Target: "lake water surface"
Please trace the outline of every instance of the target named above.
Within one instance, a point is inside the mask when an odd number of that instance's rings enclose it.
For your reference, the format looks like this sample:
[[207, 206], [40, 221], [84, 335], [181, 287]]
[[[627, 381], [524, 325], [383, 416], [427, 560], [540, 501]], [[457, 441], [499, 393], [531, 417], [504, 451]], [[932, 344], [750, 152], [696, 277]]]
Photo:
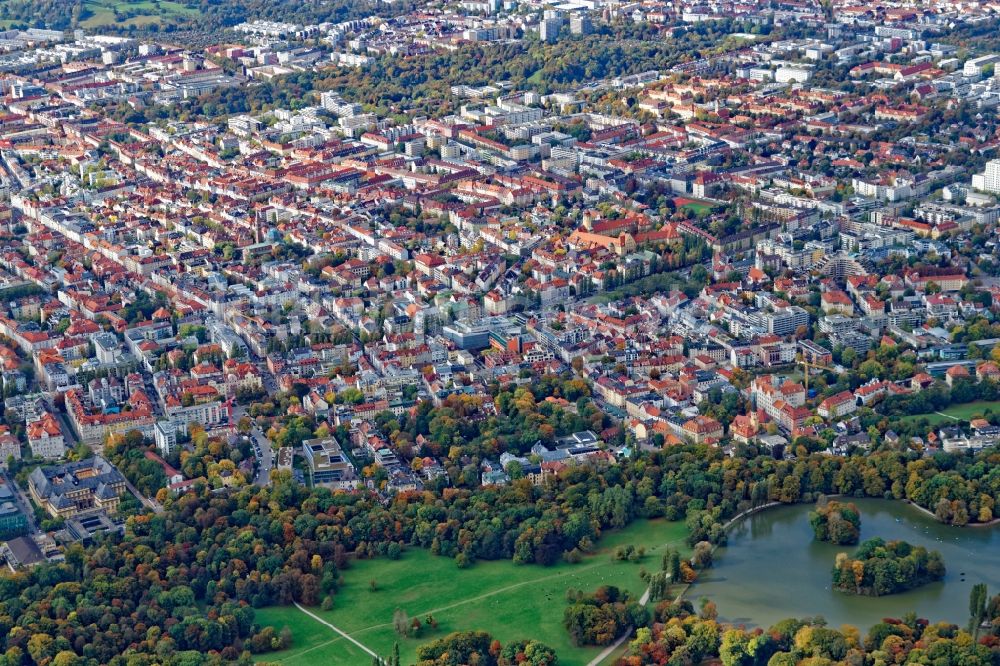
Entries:
[[814, 541], [808, 515], [814, 505], [781, 506], [752, 515], [731, 528], [727, 547], [716, 550], [714, 567], [704, 573], [686, 595], [696, 604], [704, 596], [717, 603], [720, 621], [765, 627], [785, 618], [823, 615], [832, 627], [847, 623], [865, 630], [885, 617], [900, 617], [910, 610], [933, 622], [945, 620], [964, 625], [968, 619], [968, 600], [971, 587], [980, 581], [987, 584], [990, 596], [1000, 592], [1000, 526], [987, 528], [952, 527], [943, 525], [914, 507], [897, 501], [843, 498], [854, 502], [861, 511], [861, 539], [903, 540], [941, 552], [947, 569], [946, 579], [904, 593], [877, 598], [849, 595], [831, 589], [831, 572], [837, 552], [853, 552], [854, 546], [838, 546]]

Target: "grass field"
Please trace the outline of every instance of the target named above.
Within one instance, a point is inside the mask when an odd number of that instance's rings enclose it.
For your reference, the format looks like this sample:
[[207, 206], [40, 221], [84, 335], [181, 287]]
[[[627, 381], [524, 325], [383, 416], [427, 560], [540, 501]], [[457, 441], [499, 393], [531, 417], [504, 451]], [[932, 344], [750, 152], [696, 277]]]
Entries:
[[[198, 15], [198, 10], [186, 6], [182, 3], [171, 0], [85, 0], [84, 7], [87, 12], [81, 26], [85, 28], [95, 28], [107, 25], [133, 25], [140, 26], [160, 23], [167, 19], [174, 18], [190, 18]], [[117, 23], [115, 13], [116, 8], [120, 14], [127, 15], [134, 12], [134, 16]]]
[[292, 633], [293, 647], [287, 650], [260, 655], [261, 661], [272, 662], [294, 663], [309, 666], [333, 663], [369, 664], [371, 660], [370, 656], [342, 637], [338, 636], [327, 627], [306, 615], [293, 606], [260, 609], [256, 610], [256, 621], [261, 624], [274, 626], [280, 629], [287, 626]]
[[707, 214], [713, 209], [713, 205], [704, 201], [683, 197], [676, 197], [673, 201], [677, 208], [689, 209], [693, 211], [697, 214]]
[[967, 421], [978, 416], [982, 416], [988, 408], [993, 412], [1000, 412], [1000, 401], [977, 401], [951, 406], [939, 412], [927, 413], [903, 417], [902, 421], [911, 422], [916, 421], [922, 418], [926, 418], [930, 425], [934, 426], [961, 421]]
[[[601, 651], [597, 648], [578, 648], [572, 645], [562, 623], [567, 588], [590, 590], [611, 583], [640, 596], [645, 588], [639, 569], [657, 570], [665, 546], [676, 546], [687, 552], [683, 522], [637, 521], [625, 529], [604, 534], [596, 552], [575, 565], [561, 563], [552, 567], [518, 566], [509, 561], [479, 562], [467, 570], [458, 569], [451, 559], [436, 557], [421, 549], [409, 549], [399, 561], [381, 559], [356, 561], [345, 574], [345, 584], [335, 598], [333, 611], [310, 610], [379, 654], [390, 654], [394, 642], [399, 641], [403, 662], [413, 663], [417, 646], [455, 630], [484, 629], [502, 642], [526, 638], [538, 639], [556, 649], [561, 666], [583, 666]], [[297, 666], [364, 664], [371, 660], [358, 660], [358, 648], [292, 607], [258, 610], [258, 621], [279, 628], [288, 625], [293, 631], [293, 649], [259, 656], [259, 660]], [[418, 639], [399, 639], [392, 628], [392, 618], [397, 607], [422, 620], [431, 613], [438, 624], [437, 630], [426, 629]], [[647, 555], [641, 563], [612, 562], [611, 552], [622, 543], [647, 547]], [[369, 581], [375, 579], [377, 591], [370, 591]]]

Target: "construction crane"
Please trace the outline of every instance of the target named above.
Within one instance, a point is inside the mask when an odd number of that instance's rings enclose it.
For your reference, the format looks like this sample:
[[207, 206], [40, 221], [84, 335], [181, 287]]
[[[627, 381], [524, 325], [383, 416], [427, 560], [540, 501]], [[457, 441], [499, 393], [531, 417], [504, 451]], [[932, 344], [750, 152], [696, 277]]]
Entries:
[[806, 360], [804, 356], [795, 361], [797, 365], [802, 365], [804, 370], [804, 387], [808, 397], [810, 372], [812, 369], [818, 370], [824, 370], [836, 372], [835, 368], [825, 365], [816, 363]]

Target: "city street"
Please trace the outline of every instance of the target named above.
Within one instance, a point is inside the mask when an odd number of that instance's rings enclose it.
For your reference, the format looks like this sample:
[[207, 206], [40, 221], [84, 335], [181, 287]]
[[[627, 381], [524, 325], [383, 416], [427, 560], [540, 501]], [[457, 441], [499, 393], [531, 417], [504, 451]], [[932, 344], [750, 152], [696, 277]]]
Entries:
[[271, 443], [258, 428], [254, 427], [251, 431], [251, 437], [255, 445], [255, 453], [258, 453], [257, 457], [259, 462], [257, 474], [254, 480], [255, 485], [263, 487], [270, 485], [270, 473], [273, 466], [274, 451]]
[[[255, 457], [258, 461], [258, 470], [253, 482], [256, 486], [264, 487], [270, 484], [270, 473], [273, 466], [275, 453], [272, 444], [258, 427], [254, 424], [249, 434], [253, 444]], [[246, 414], [246, 407], [242, 405], [234, 405], [232, 415], [232, 421], [237, 424]], [[269, 373], [264, 372], [265, 386], [268, 380], [273, 381]], [[268, 388], [269, 393], [273, 392]]]

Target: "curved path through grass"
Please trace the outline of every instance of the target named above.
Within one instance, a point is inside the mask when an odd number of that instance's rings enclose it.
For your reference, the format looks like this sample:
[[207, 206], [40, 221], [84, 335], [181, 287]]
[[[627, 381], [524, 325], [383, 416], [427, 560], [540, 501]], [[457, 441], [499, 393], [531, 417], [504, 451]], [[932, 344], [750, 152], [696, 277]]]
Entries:
[[[548, 568], [532, 565], [517, 565], [509, 561], [479, 561], [467, 569], [458, 569], [454, 561], [418, 548], [407, 549], [398, 561], [382, 558], [354, 561], [345, 574], [345, 583], [335, 596], [333, 610], [308, 609], [309, 618], [293, 607], [271, 607], [258, 610], [259, 623], [280, 629], [286, 625], [294, 632], [292, 649], [257, 656], [259, 661], [295, 666], [346, 666], [371, 661], [371, 654], [388, 655], [398, 641], [403, 662], [413, 663], [418, 646], [454, 631], [486, 629], [502, 642], [534, 637], [556, 649], [561, 666], [586, 666], [603, 651], [596, 647], [574, 647], [562, 623], [566, 589], [593, 590], [602, 585], [615, 585], [638, 596], [647, 586], [640, 576], [640, 569], [659, 570], [659, 555], [666, 547], [679, 547], [686, 552], [684, 523], [659, 520], [637, 520], [625, 528], [606, 532], [597, 543], [598, 549], [578, 564], [560, 562]], [[398, 607], [426, 625], [417, 638], [399, 638], [393, 629], [392, 617]], [[616, 547], [628, 544], [645, 547], [647, 553], [640, 563], [616, 561], [612, 556]], [[426, 627], [428, 614], [432, 616], [438, 628]], [[354, 640], [349, 642], [342, 634], [332, 635], [333, 627]], [[370, 580], [376, 580], [376, 591], [370, 590]]]

